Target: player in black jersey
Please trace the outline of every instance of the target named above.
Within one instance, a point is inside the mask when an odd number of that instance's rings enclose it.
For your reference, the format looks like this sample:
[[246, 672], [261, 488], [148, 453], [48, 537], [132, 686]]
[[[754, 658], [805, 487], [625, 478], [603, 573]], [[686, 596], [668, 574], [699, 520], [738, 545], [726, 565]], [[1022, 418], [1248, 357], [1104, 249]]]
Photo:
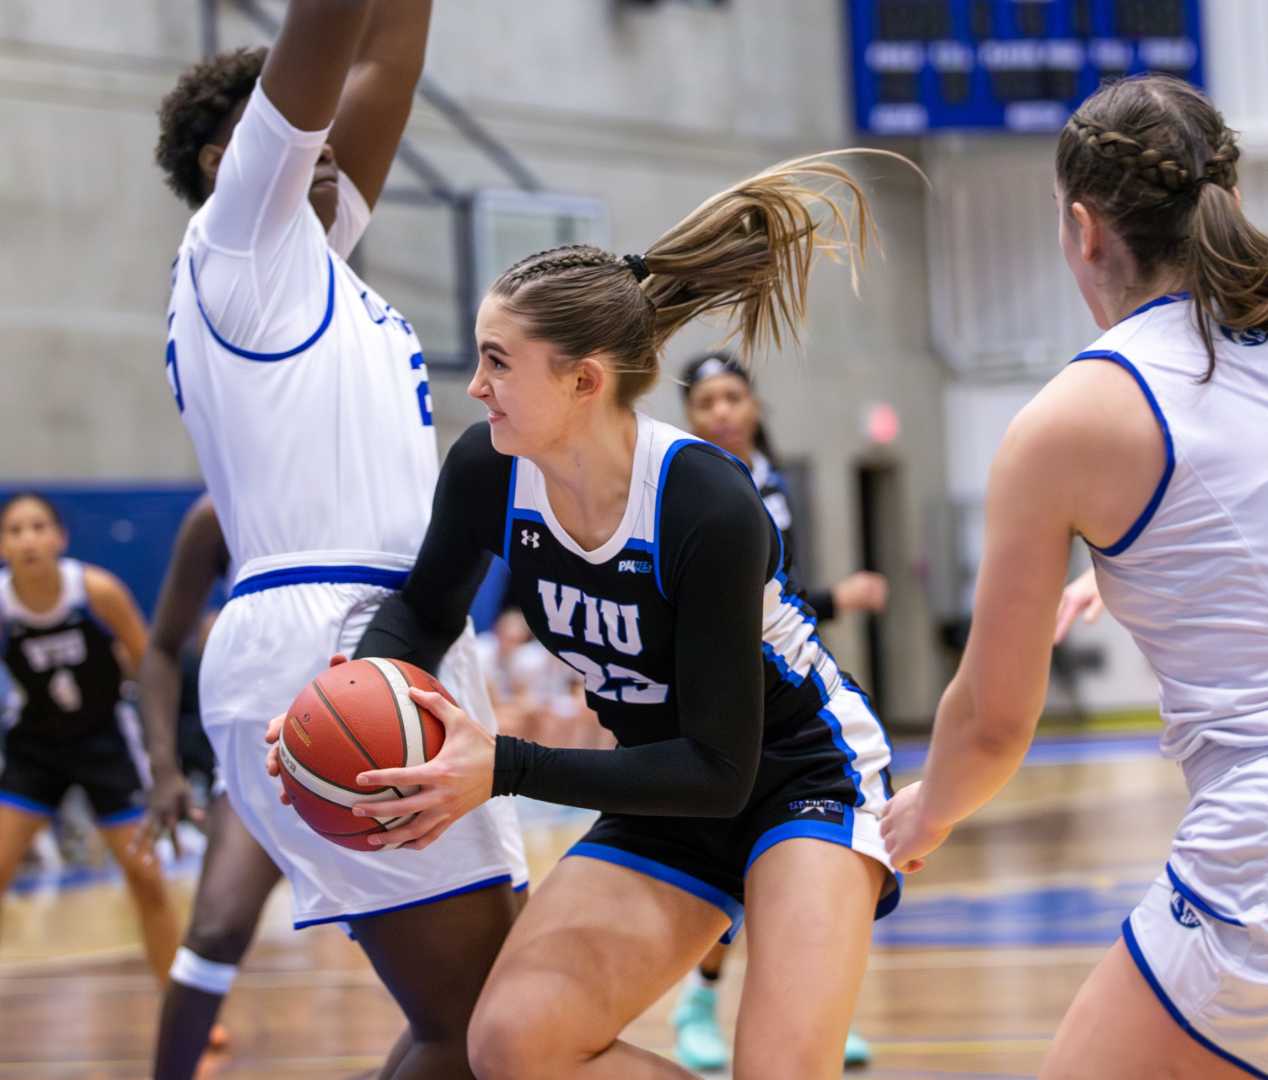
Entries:
[[[601, 810], [602, 816], [529, 900], [488, 977], [467, 1036], [472, 1069], [480, 1078], [682, 1077], [680, 1066], [619, 1041], [621, 1030], [683, 976], [714, 941], [749, 920], [749, 960], [736, 1051], [738, 1076], [834, 1076], [867, 955], [872, 919], [895, 906], [899, 893], [879, 838], [878, 812], [888, 797], [889, 745], [862, 692], [840, 672], [818, 638], [814, 614], [784, 572], [780, 538], [742, 464], [711, 445], [636, 412], [632, 402], [655, 381], [661, 348], [674, 332], [701, 312], [735, 309], [746, 348], [797, 330], [814, 250], [835, 242], [854, 258], [867, 235], [867, 206], [854, 180], [823, 156], [773, 168], [714, 197], [638, 256], [618, 257], [585, 245], [532, 255], [501, 275], [482, 304], [476, 324], [479, 364], [468, 391], [488, 409], [488, 420], [462, 435], [442, 467], [429, 531], [404, 590], [383, 604], [361, 644], [358, 655], [396, 656], [432, 669], [461, 628], [490, 551], [507, 560], [513, 593], [537, 638], [584, 677], [589, 703], [620, 743], [614, 750], [554, 749], [508, 737], [488, 738], [461, 712], [434, 695], [416, 696], [447, 725], [444, 749], [424, 767], [363, 773], [360, 783], [420, 783], [421, 793], [388, 806], [419, 816], [382, 836], [422, 848], [489, 796], [515, 794]], [[841, 184], [854, 194], [857, 233], [833, 198]]]
[[[792, 510], [787, 485], [778, 468], [778, 459], [771, 445], [749, 371], [730, 351], [716, 350], [692, 358], [683, 366], [679, 379], [690, 432], [723, 448], [746, 464], [766, 508], [782, 535], [786, 571], [791, 573], [794, 546]], [[725, 1069], [730, 1058], [716, 1018], [716, 987], [724, 962], [727, 947], [719, 942], [711, 948], [684, 986], [672, 1018], [676, 1033], [675, 1054], [689, 1069], [705, 1071]], [[888, 587], [885, 576], [867, 571], [856, 571], [827, 588], [806, 590], [805, 596], [821, 622], [849, 611], [884, 611]], [[870, 1049], [863, 1038], [851, 1030], [845, 1044], [844, 1065], [858, 1068], [870, 1062]]]
[[165, 979], [179, 940], [179, 924], [156, 862], [143, 857], [133, 842], [144, 799], [145, 766], [132, 709], [121, 697], [122, 670], [117, 652], [135, 669], [145, 648], [146, 627], [127, 588], [106, 570], [62, 557], [68, 540], [57, 510], [42, 496], [23, 492], [0, 506], [0, 555], [7, 567], [0, 574], [0, 633], [4, 662], [25, 700], [6, 741], [4, 770], [0, 775], [0, 895], [5, 891], [34, 836], [51, 821], [66, 790], [76, 783], [85, 789], [105, 841], [120, 865], [139, 914], [147, 960], [160, 980]]

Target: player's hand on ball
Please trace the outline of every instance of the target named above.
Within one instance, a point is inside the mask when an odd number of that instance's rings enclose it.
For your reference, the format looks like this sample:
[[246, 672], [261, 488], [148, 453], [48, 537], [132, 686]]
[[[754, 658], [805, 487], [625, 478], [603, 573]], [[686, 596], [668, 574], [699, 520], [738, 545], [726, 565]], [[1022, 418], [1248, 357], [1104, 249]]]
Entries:
[[[266, 758], [266, 770], [270, 776], [279, 777], [281, 773], [280, 753], [278, 745], [281, 733], [287, 714], [283, 713], [272, 718], [268, 724], [265, 739], [269, 747]], [[334, 667], [347, 662], [347, 657], [342, 654], [336, 654], [330, 658], [329, 666]], [[284, 789], [279, 793], [280, 801], [286, 805], [290, 805], [291, 801]]]
[[937, 826], [928, 821], [921, 800], [921, 783], [917, 782], [898, 791], [884, 807], [881, 814], [881, 834], [894, 870], [906, 873], [914, 873], [924, 868], [925, 858], [944, 842], [951, 832], [950, 827]]
[[356, 782], [368, 788], [393, 787], [419, 787], [417, 793], [397, 800], [378, 800], [354, 805], [352, 812], [358, 816], [395, 817], [412, 813], [417, 816], [405, 824], [370, 837], [369, 843], [375, 846], [394, 843], [419, 851], [437, 839], [451, 824], [492, 797], [495, 738], [443, 695], [411, 687], [409, 695], [417, 705], [431, 713], [445, 728], [444, 744], [434, 758], [421, 765], [373, 770], [359, 774]]

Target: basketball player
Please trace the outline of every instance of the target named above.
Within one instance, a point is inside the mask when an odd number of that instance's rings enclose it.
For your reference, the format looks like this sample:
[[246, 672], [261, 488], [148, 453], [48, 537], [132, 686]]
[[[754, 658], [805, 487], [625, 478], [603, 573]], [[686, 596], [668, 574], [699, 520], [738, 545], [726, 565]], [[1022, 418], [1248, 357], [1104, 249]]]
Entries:
[[125, 585], [106, 570], [63, 557], [68, 539], [58, 512], [47, 499], [31, 492], [12, 496], [0, 510], [0, 556], [7, 565], [0, 573], [0, 633], [4, 663], [25, 698], [16, 723], [6, 737], [4, 769], [0, 776], [0, 895], [8, 887], [33, 838], [51, 821], [68, 787], [78, 784], [85, 790], [105, 842], [119, 864], [139, 915], [147, 960], [161, 982], [165, 979], [179, 940], [179, 924], [156, 861], [143, 859], [132, 843], [141, 816], [148, 773], [133, 708], [121, 699], [120, 652], [134, 670], [145, 648], [146, 627]]
[[[468, 1075], [464, 1034], [476, 994], [516, 911], [512, 887], [526, 880], [512, 807], [491, 807], [468, 821], [436, 852], [357, 853], [323, 840], [276, 799], [259, 751], [268, 721], [336, 652], [351, 651], [383, 597], [401, 584], [426, 528], [438, 464], [423, 354], [411, 325], [351, 271], [344, 260], [368, 224], [405, 124], [423, 56], [432, 5], [424, 0], [291, 0], [277, 41], [268, 53], [238, 53], [192, 67], [163, 104], [158, 157], [172, 187], [195, 209], [174, 267], [168, 351], [169, 378], [203, 471], [235, 572], [235, 583], [206, 645], [200, 681], [202, 715], [236, 815], [293, 886], [295, 927], [346, 921], [410, 1022], [381, 1075], [451, 1079]], [[436, 673], [491, 730], [493, 720], [468, 628]], [[227, 990], [233, 965], [200, 956], [180, 971], [183, 983], [214, 998]]]
[[618, 1040], [623, 1029], [689, 971], [710, 944], [735, 932], [748, 909], [749, 956], [735, 1058], [739, 1076], [826, 1078], [841, 1071], [841, 1046], [866, 961], [872, 920], [899, 900], [879, 836], [879, 809], [887, 797], [888, 742], [861, 691], [840, 672], [817, 636], [814, 614], [784, 573], [780, 537], [742, 464], [712, 445], [635, 411], [632, 403], [655, 382], [661, 349], [676, 330], [704, 311], [735, 310], [746, 349], [797, 331], [812, 255], [848, 224], [830, 189], [844, 183], [855, 195], [860, 239], [865, 236], [866, 203], [847, 173], [820, 156], [776, 167], [709, 200], [640, 255], [620, 258], [590, 246], [567, 246], [528, 257], [501, 275], [480, 306], [476, 325], [479, 364], [468, 391], [488, 409], [488, 422], [471, 427], [448, 454], [438, 485], [432, 525], [404, 590], [381, 607], [358, 651], [433, 666], [460, 629], [489, 550], [509, 563], [512, 592], [539, 640], [584, 676], [588, 702], [621, 744], [613, 750], [557, 749], [493, 734], [432, 694], [414, 694], [447, 725], [444, 749], [425, 766], [363, 773], [362, 783], [406, 774], [423, 789], [413, 798], [374, 804], [384, 813], [419, 811], [415, 820], [380, 837], [431, 848], [494, 795], [516, 794], [603, 811], [597, 823], [529, 900], [484, 988], [468, 1037], [474, 1070], [484, 1078], [683, 1077], [680, 1066]]
[[1103, 335], [1045, 387], [1011, 424], [993, 466], [987, 503], [986, 538], [971, 632], [959, 673], [941, 699], [924, 780], [901, 791], [886, 811], [884, 833], [894, 865], [915, 871], [959, 821], [987, 802], [1017, 771], [1044, 703], [1053, 629], [1072, 535], [1088, 543], [1105, 607], [1132, 633], [1160, 682], [1164, 755], [1180, 762], [1192, 797], [1165, 867], [1068, 1010], [1041, 1077], [1268, 1077], [1268, 557], [1268, 361], [1268, 238], [1249, 223], [1239, 205], [1236, 138], [1202, 94], [1177, 78], [1149, 76], [1110, 83], [1085, 102], [1065, 126], [1057, 148], [1056, 193], [1061, 250]]
[[[779, 471], [748, 370], [724, 349], [694, 357], [683, 368], [679, 379], [690, 433], [716, 444], [746, 463], [769, 515], [781, 531], [786, 571], [792, 573], [793, 521], [787, 486]], [[718, 1025], [716, 1013], [717, 988], [727, 948], [720, 943], [713, 946], [684, 985], [672, 1019], [677, 1032], [675, 1054], [690, 1069], [705, 1071], [725, 1069], [730, 1057]], [[821, 622], [851, 610], [879, 612], [885, 609], [888, 585], [884, 575], [857, 570], [828, 589], [807, 590], [805, 596]], [[847, 1067], [861, 1067], [870, 1061], [870, 1049], [864, 1039], [852, 1031], [847, 1038], [843, 1061]]]
[[[158, 1030], [154, 1076], [193, 1076], [204, 1046], [223, 1047], [228, 1038], [215, 1019], [224, 996], [210, 984], [218, 980], [226, 992], [241, 958], [253, 938], [262, 908], [281, 872], [234, 814], [218, 778], [206, 816], [207, 842], [190, 921], [167, 986]], [[228, 552], [209, 497], [203, 496], [190, 508], [181, 524], [161, 591], [148, 646], [140, 666], [141, 707], [153, 777], [143, 841], [149, 848], [160, 835], [169, 834], [179, 853], [178, 823], [194, 815], [190, 784], [182, 773], [177, 743], [181, 687], [181, 650], [197, 626], [213, 584], [229, 572]]]

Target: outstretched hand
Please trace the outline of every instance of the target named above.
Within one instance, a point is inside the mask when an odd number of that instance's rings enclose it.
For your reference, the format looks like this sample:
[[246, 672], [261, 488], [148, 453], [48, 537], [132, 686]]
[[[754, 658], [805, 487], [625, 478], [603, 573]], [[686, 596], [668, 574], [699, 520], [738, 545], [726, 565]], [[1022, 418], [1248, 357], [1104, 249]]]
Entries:
[[1093, 568], [1090, 568], [1066, 586], [1062, 594], [1058, 609], [1056, 627], [1054, 634], [1054, 644], [1059, 644], [1064, 640], [1075, 621], [1081, 614], [1084, 622], [1090, 624], [1096, 622], [1104, 611], [1104, 604], [1098, 589]]
[[354, 815], [387, 818], [415, 814], [411, 820], [396, 828], [371, 835], [367, 841], [374, 846], [395, 844], [418, 851], [428, 846], [443, 834], [454, 822], [490, 798], [492, 793], [495, 747], [494, 737], [442, 694], [411, 688], [409, 694], [414, 702], [437, 718], [446, 730], [442, 749], [428, 762], [416, 766], [370, 770], [357, 776], [357, 783], [368, 788], [418, 788], [417, 792], [401, 799], [372, 801], [353, 805]]

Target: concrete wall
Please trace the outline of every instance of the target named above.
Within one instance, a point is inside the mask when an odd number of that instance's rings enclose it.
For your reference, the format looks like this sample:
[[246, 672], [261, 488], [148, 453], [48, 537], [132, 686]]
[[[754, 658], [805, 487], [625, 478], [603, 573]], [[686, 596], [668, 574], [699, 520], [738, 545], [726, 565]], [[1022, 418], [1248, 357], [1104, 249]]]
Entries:
[[[0, 478], [196, 478], [197, 468], [162, 374], [167, 270], [187, 216], [152, 166], [156, 103], [201, 48], [199, 9], [194, 0], [7, 0], [0, 8], [0, 127], [8, 137], [0, 165], [0, 363], [6, 376], [0, 407]], [[674, 3], [632, 11], [611, 0], [463, 4], [438, 0], [427, 70], [554, 189], [606, 199], [615, 251], [637, 251], [712, 192], [779, 159], [848, 142], [839, 0], [736, 0], [716, 10]], [[854, 467], [877, 453], [862, 429], [867, 406], [884, 400], [898, 408], [903, 433], [885, 452], [901, 469], [890, 562], [899, 568], [886, 636], [893, 714], [918, 717], [931, 711], [942, 675], [921, 578], [929, 557], [925, 516], [943, 492], [943, 370], [930, 352], [922, 188], [892, 164], [858, 159], [853, 166], [868, 182], [886, 252], [867, 267], [858, 299], [843, 268], [820, 266], [802, 349], [769, 360], [757, 373], [776, 442], [786, 457], [811, 461], [819, 580], [854, 570], [859, 558]], [[452, 352], [462, 331], [452, 305], [451, 221], [445, 211], [383, 206], [363, 246], [366, 276], [412, 318], [428, 351]], [[507, 185], [504, 177], [421, 103], [407, 132], [461, 189]], [[480, 414], [464, 395], [465, 378], [439, 375], [433, 385], [443, 442]], [[847, 620], [829, 632], [844, 664], [865, 677], [860, 627]], [[720, 339], [718, 327], [693, 327], [673, 343], [665, 367], [673, 373], [688, 353]], [[260, 37], [222, 2], [221, 47], [257, 42]], [[680, 422], [679, 391], [666, 381], [644, 404], [650, 413]]]

